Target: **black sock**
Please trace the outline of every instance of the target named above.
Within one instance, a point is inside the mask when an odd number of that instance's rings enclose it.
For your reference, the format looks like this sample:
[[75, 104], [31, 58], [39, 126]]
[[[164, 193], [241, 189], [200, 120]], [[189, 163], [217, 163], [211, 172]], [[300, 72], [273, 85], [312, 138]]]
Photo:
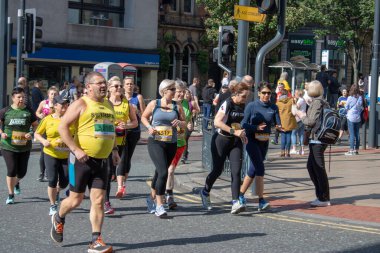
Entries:
[[14, 198], [14, 194], [9, 194], [9, 198], [12, 199]]
[[65, 217], [60, 217], [58, 213], [55, 217], [55, 219], [57, 223], [61, 223], [64, 224], [65, 222]]
[[208, 196], [209, 196], [209, 192], [207, 192], [205, 188], [203, 189], [202, 190], [203, 195]]
[[239, 196], [244, 196], [244, 193], [240, 192], [239, 191]]
[[167, 194], [169, 195], [173, 195], [173, 190], [166, 190]]
[[15, 188], [19, 188], [20, 187], [19, 182], [15, 185]]
[[92, 235], [92, 241], [93, 243], [97, 240], [101, 233], [99, 232], [93, 232]]
[[264, 198], [259, 198], [259, 202], [264, 200]]

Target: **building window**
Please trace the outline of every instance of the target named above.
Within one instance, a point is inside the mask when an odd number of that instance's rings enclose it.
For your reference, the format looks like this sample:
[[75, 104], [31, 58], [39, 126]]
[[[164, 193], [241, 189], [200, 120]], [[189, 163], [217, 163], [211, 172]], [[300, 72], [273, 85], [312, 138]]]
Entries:
[[169, 48], [169, 56], [170, 60], [169, 65], [169, 70], [167, 74], [167, 78], [171, 79], [175, 79], [176, 65], [176, 52], [175, 47], [174, 45], [170, 45]]
[[118, 27], [124, 27], [124, 1], [122, 0], [70, 0], [68, 4], [69, 9], [68, 12], [68, 22], [74, 24], [81, 24], [101, 26]]
[[191, 55], [190, 55], [192, 50], [191, 49], [189, 46], [186, 46], [183, 51], [182, 66], [182, 80], [188, 83], [189, 83], [191, 76]]
[[184, 13], [191, 13], [192, 15], [193, 11], [193, 5], [194, 7], [193, 2], [195, 0], [184, 0]]
[[170, 0], [170, 7], [171, 11], [177, 11], [177, 0]]

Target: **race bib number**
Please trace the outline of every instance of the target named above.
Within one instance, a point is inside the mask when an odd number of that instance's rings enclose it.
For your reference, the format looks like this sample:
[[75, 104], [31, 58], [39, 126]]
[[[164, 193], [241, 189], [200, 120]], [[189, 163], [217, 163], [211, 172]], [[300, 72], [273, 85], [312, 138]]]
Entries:
[[231, 126], [232, 129], [237, 130], [241, 130], [241, 125], [238, 123], [232, 123]]
[[52, 142], [52, 147], [55, 149], [53, 150], [64, 152], [68, 152], [69, 150], [69, 149], [65, 143], [59, 138], [57, 139], [56, 140]]
[[107, 138], [112, 139], [115, 135], [115, 129], [114, 125], [112, 121], [108, 120], [96, 119], [94, 125], [94, 136], [97, 138], [103, 138], [103, 139]]
[[170, 126], [156, 126], [155, 128], [157, 132], [155, 135], [155, 140], [159, 141], [168, 142], [172, 141], [173, 133], [173, 128]]
[[180, 139], [185, 139], [186, 130], [182, 128], [178, 127], [177, 128], [177, 138]]
[[255, 133], [255, 139], [259, 141], [268, 141], [270, 136], [269, 133]]
[[25, 135], [26, 133], [24, 132], [12, 131], [11, 143], [12, 145], [21, 146], [25, 146], [27, 143], [27, 138], [26, 140]]

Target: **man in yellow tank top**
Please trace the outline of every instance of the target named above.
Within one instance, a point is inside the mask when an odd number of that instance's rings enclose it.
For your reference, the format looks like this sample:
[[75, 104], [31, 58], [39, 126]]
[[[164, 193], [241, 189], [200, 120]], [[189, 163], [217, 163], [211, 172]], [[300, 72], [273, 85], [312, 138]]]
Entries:
[[[107, 182], [107, 165], [106, 161], [111, 152], [114, 164], [118, 163], [120, 159], [117, 150], [114, 125], [115, 115], [112, 105], [105, 98], [107, 90], [106, 80], [100, 73], [94, 72], [90, 72], [85, 79], [85, 84], [88, 94], [74, 102], [67, 110], [67, 112], [62, 119], [58, 129], [62, 140], [69, 148], [71, 152], [69, 159], [69, 173], [70, 193], [69, 197], [62, 201], [59, 212], [52, 216], [51, 238], [57, 242], [63, 242], [63, 231], [65, 220], [65, 216], [81, 204], [87, 185], [90, 190], [90, 198], [91, 202], [90, 219], [92, 227], [92, 241], [89, 246], [88, 252], [112, 252], [112, 246], [106, 245], [103, 241], [101, 235], [101, 229], [104, 217], [104, 199]], [[74, 124], [77, 134], [74, 139], [70, 136], [69, 127]]]

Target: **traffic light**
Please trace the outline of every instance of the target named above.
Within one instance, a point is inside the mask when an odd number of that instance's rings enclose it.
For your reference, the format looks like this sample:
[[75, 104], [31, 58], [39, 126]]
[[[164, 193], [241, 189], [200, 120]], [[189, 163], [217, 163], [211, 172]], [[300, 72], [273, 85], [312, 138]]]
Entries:
[[24, 41], [24, 51], [28, 53], [33, 53], [37, 50], [38, 50], [42, 47], [41, 43], [37, 42], [36, 39], [41, 39], [43, 34], [42, 30], [40, 28], [43, 24], [43, 19], [40, 17], [36, 16], [36, 9], [28, 9], [26, 10], [25, 19]]
[[220, 41], [221, 41], [220, 50], [220, 55], [222, 59], [222, 60], [227, 62], [230, 61], [231, 57], [234, 53], [234, 48], [235, 36], [233, 32], [233, 28], [229, 28], [223, 27], [220, 36], [221, 36]]
[[257, 5], [259, 9], [259, 13], [264, 14], [273, 14], [277, 13], [277, 8], [278, 4], [275, 2], [278, 2], [278, 0], [256, 0]]
[[25, 18], [26, 18], [25, 22], [24, 37], [24, 51], [30, 53], [34, 52], [33, 51], [33, 41], [34, 19], [33, 14], [30, 13], [26, 13]]

